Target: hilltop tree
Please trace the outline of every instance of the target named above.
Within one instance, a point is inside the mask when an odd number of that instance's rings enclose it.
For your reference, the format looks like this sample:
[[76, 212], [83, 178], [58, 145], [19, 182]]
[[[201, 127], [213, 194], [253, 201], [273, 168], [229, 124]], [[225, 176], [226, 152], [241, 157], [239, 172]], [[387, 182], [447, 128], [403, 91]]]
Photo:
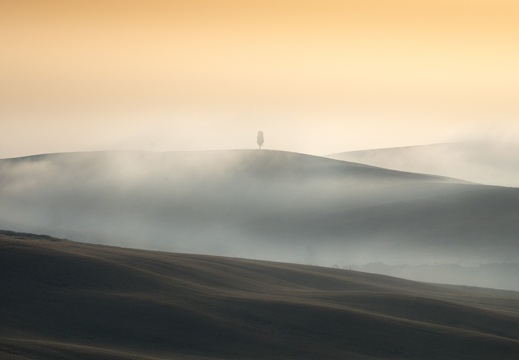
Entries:
[[262, 131], [258, 131], [257, 138], [257, 143], [259, 147], [259, 149], [261, 149], [264, 142], [264, 138], [263, 133]]

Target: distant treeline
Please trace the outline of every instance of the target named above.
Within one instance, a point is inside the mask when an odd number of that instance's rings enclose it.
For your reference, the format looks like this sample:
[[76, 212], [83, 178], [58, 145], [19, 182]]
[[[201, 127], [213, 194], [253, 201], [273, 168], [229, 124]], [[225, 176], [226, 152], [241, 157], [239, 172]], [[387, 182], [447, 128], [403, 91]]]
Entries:
[[35, 234], [22, 232], [18, 232], [6, 230], [0, 230], [0, 235], [2, 235], [16, 238], [21, 239], [36, 239], [54, 241], [59, 241], [59, 239], [54, 238], [48, 235]]

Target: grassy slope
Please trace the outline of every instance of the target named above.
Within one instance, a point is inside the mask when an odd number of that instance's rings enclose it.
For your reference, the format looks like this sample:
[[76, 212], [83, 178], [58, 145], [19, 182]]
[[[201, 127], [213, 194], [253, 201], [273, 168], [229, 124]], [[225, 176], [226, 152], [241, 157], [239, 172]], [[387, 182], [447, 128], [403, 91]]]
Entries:
[[216, 359], [220, 358], [317, 359], [372, 358], [411, 359], [486, 359], [490, 358], [515, 359], [519, 349], [519, 297], [517, 293], [435, 286], [376, 275], [342, 270], [228, 258], [143, 251], [70, 242], [4, 232], [0, 234], [0, 358], [5, 359], [64, 359], [79, 358], [132, 359]]

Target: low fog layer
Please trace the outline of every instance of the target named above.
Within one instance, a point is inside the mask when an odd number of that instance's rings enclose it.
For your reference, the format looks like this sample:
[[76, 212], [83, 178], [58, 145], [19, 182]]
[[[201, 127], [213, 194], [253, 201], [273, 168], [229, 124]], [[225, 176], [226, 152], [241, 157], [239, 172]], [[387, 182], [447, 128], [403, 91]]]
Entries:
[[484, 184], [506, 186], [519, 187], [519, 144], [507, 142], [485, 141], [472, 141], [468, 142], [462, 142], [428, 145], [346, 152], [329, 155], [330, 158], [356, 162], [390, 169], [446, 176], [462, 179]]
[[435, 283], [440, 281], [444, 284], [474, 286], [491, 288], [519, 290], [519, 286], [517, 278], [519, 271], [519, 263], [497, 263], [483, 264], [476, 266], [462, 266], [458, 264], [431, 264], [409, 265], [389, 265], [379, 262], [360, 265], [343, 266], [343, 268], [378, 274], [383, 274], [413, 280], [429, 282]]
[[[81, 241], [129, 247], [285, 261], [328, 266], [380, 262], [391, 264], [453, 263], [470, 266], [495, 262], [516, 262], [519, 254], [519, 189], [477, 185], [447, 178], [394, 171], [318, 157], [275, 151], [238, 150], [232, 151], [155, 153], [151, 152], [105, 152], [44, 155], [0, 161], [0, 228], [21, 231], [41, 233]], [[519, 280], [510, 280], [505, 285], [496, 281], [496, 287], [519, 289]], [[442, 282], [443, 274], [434, 280]]]

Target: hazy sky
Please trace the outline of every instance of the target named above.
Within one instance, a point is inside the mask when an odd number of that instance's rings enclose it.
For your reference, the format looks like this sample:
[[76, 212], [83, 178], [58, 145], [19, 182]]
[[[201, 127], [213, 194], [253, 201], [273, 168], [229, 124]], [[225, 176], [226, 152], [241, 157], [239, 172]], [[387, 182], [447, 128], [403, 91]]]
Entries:
[[519, 139], [519, 2], [514, 0], [183, 0], [102, 0], [0, 0], [0, 158], [47, 152], [111, 149], [183, 150], [255, 147], [256, 131], [264, 130], [265, 147], [318, 154], [368, 148], [440, 142], [473, 135], [489, 134]]

